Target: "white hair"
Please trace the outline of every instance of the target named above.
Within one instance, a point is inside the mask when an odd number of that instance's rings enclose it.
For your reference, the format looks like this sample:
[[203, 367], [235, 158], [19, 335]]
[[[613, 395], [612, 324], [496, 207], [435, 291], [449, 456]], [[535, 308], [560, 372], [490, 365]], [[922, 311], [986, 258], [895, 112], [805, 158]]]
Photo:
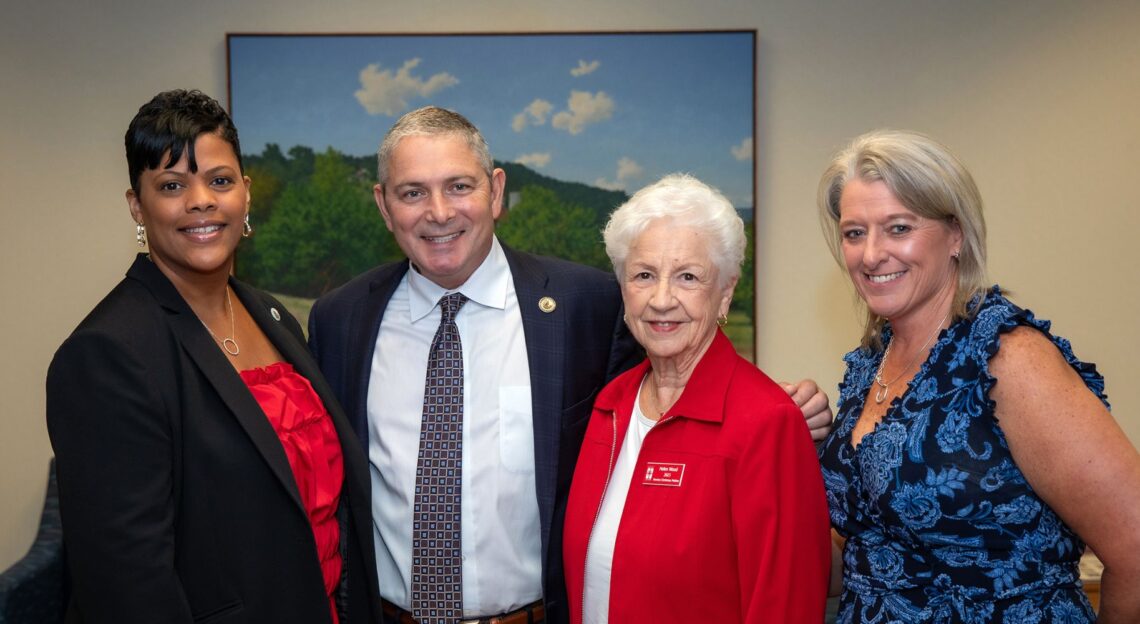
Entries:
[[631, 245], [654, 221], [664, 218], [672, 219], [678, 225], [690, 228], [706, 236], [709, 241], [709, 253], [718, 271], [721, 286], [740, 275], [746, 241], [743, 221], [732, 205], [720, 192], [688, 174], [673, 173], [636, 192], [628, 201], [613, 212], [603, 231], [606, 250], [616, 274], [621, 278]]

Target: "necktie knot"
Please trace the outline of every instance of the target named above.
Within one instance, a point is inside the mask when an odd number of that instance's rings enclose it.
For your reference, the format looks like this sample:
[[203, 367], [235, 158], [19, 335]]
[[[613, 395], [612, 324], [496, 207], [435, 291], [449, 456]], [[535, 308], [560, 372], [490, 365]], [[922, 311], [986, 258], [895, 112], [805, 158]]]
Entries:
[[461, 293], [456, 292], [444, 296], [438, 301], [442, 312], [441, 324], [454, 322], [455, 317], [459, 310], [469, 299]]

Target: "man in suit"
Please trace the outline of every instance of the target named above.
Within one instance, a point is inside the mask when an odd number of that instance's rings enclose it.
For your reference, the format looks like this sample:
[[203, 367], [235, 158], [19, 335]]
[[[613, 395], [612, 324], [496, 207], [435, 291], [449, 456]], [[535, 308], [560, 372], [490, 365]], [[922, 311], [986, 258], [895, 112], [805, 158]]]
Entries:
[[[571, 476], [595, 395], [609, 380], [641, 359], [641, 352], [623, 323], [620, 291], [613, 274], [567, 262], [518, 252], [499, 244], [493, 226], [501, 213], [506, 173], [495, 168], [482, 134], [463, 116], [431, 106], [403, 115], [386, 135], [378, 153], [378, 181], [373, 193], [381, 214], [408, 259], [373, 269], [317, 301], [310, 315], [310, 347], [370, 455], [372, 503], [380, 587], [387, 617], [394, 622], [454, 622], [455, 617], [437, 615], [425, 601], [426, 560], [415, 554], [413, 524], [419, 522], [417, 479], [424, 469], [419, 458], [430, 444], [421, 439], [421, 428], [428, 430], [424, 387], [436, 335], [453, 321], [462, 348], [462, 416], [459, 523], [461, 606], [462, 619], [504, 616], [506, 622], [565, 622], [568, 618], [561, 558], [561, 530]], [[825, 429], [831, 418], [826, 398], [811, 382], [788, 387], [796, 401]], [[458, 312], [444, 314], [442, 302], [453, 292], [464, 295]]]

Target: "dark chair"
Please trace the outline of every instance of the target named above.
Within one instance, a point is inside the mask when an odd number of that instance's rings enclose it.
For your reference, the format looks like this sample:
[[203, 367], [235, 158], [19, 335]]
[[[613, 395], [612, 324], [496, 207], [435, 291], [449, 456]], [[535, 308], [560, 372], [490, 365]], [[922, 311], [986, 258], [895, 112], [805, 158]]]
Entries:
[[46, 496], [36, 539], [27, 554], [0, 575], [0, 624], [53, 624], [62, 622], [64, 573], [62, 532], [55, 472], [54, 458], [50, 464]]

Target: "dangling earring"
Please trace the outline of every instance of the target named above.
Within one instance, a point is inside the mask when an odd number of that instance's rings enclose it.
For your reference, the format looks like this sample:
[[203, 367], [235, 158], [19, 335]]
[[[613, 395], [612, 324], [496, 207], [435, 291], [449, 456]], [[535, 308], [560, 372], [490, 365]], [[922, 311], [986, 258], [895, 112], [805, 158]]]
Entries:
[[242, 236], [243, 238], [247, 238], [253, 233], [253, 229], [250, 223], [249, 214], [247, 213], [244, 218], [244, 222]]
[[140, 223], [136, 223], [136, 240], [139, 247], [145, 247], [146, 245], [145, 226]]
[[716, 322], [717, 326], [722, 328], [726, 326], [728, 321], [728, 317], [726, 313], [717, 318]]

